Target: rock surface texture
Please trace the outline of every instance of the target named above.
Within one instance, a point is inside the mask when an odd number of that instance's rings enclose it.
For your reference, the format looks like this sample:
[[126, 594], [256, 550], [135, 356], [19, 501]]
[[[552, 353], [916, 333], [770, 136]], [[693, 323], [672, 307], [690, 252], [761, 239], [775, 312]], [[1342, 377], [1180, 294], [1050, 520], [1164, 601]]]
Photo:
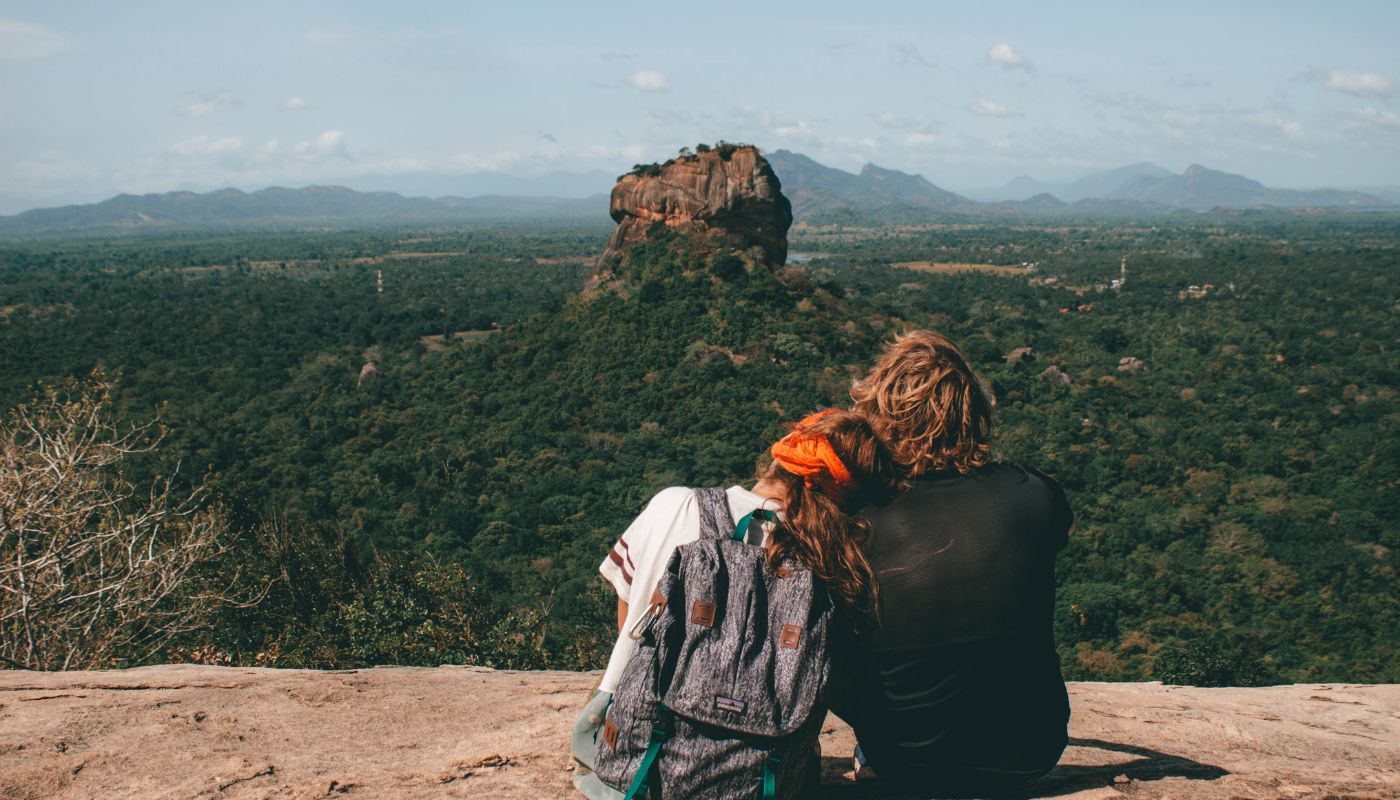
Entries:
[[661, 167], [659, 175], [623, 175], [611, 193], [610, 214], [618, 224], [599, 263], [599, 272], [606, 274], [628, 246], [644, 239], [651, 226], [659, 222], [672, 229], [732, 237], [741, 249], [758, 248], [759, 260], [773, 268], [784, 265], [787, 252], [786, 234], [792, 222], [791, 204], [781, 191], [779, 180], [757, 148], [744, 145], [723, 156], [717, 150], [680, 158]]
[[[597, 673], [509, 672], [470, 667], [388, 668], [326, 672], [179, 665], [104, 672], [42, 673], [0, 670], [0, 798], [573, 798], [567, 732]], [[1034, 796], [1102, 800], [1113, 798], [1400, 798], [1400, 685], [1302, 685], [1252, 689], [1198, 689], [1145, 684], [1071, 683], [1071, 745], [1057, 768], [1034, 787]], [[854, 782], [850, 777], [851, 731], [833, 717], [822, 735], [824, 784], [818, 797], [855, 799], [887, 797], [877, 782]]]

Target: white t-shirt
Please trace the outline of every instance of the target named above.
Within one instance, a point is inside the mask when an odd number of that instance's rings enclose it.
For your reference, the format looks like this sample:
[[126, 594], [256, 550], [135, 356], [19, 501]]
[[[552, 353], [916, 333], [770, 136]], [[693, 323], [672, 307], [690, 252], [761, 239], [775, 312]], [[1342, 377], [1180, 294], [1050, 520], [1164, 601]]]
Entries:
[[[627, 662], [635, 651], [637, 643], [627, 634], [650, 606], [654, 590], [675, 548], [697, 540], [700, 534], [700, 510], [693, 490], [685, 487], [670, 487], [657, 493], [623, 534], [599, 568], [600, 573], [614, 586], [620, 599], [628, 603], [626, 620], [614, 646], [607, 668], [598, 687], [600, 691], [614, 693]], [[725, 490], [735, 525], [745, 515], [763, 505], [765, 499], [736, 484]], [[763, 544], [762, 530], [768, 526], [753, 525], [748, 542], [755, 544]], [[768, 507], [776, 505], [770, 501]]]

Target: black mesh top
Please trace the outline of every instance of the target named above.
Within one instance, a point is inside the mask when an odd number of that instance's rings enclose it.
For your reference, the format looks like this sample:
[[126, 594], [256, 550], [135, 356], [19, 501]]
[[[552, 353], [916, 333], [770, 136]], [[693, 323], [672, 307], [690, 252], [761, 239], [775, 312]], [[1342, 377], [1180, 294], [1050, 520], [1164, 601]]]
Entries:
[[1019, 466], [996, 464], [971, 474], [922, 479], [888, 506], [862, 511], [875, 530], [866, 551], [879, 580], [881, 615], [873, 630], [860, 640], [845, 640], [836, 646], [833, 709], [851, 724], [876, 771], [924, 790], [983, 788], [1038, 775], [1052, 767], [1064, 748], [1069, 708], [1052, 634], [1055, 553], [1066, 544], [1073, 516], [1061, 488], [1047, 476]]

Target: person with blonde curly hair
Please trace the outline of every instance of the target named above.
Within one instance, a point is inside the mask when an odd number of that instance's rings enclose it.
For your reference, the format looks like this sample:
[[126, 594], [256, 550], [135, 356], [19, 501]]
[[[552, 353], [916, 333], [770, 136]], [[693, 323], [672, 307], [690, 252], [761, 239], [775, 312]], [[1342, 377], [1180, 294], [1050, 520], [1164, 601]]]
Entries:
[[873, 531], [863, 547], [876, 580], [877, 608], [869, 632], [833, 649], [838, 676], [831, 706], [858, 734], [857, 771], [875, 773], [900, 791], [925, 796], [992, 796], [1023, 791], [1027, 783], [1053, 768], [1066, 745], [1069, 708], [1052, 629], [1055, 554], [1065, 543], [1074, 517], [1057, 482], [1032, 469], [991, 459], [992, 401], [957, 344], [937, 332], [922, 330], [899, 335], [851, 392], [855, 407], [885, 438], [903, 470], [907, 489], [888, 506], [861, 511]]

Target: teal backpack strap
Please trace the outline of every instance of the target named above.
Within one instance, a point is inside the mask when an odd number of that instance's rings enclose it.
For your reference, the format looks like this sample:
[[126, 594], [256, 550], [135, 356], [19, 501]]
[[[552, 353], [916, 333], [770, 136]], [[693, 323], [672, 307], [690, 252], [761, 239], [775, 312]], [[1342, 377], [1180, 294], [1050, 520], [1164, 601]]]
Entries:
[[765, 763], [763, 775], [762, 800], [774, 800], [776, 789], [776, 772], [781, 762], [781, 758], [770, 754]]
[[647, 790], [647, 783], [661, 747], [673, 734], [673, 718], [671, 710], [663, 704], [659, 704], [657, 718], [653, 724], [651, 741], [623, 800], [634, 800], [639, 797], [645, 797]]
[[760, 508], [753, 511], [742, 517], [736, 526], [735, 530], [732, 537], [734, 541], [744, 541], [748, 534], [751, 523], [756, 515], [765, 521], [777, 523], [779, 517], [775, 511]]

